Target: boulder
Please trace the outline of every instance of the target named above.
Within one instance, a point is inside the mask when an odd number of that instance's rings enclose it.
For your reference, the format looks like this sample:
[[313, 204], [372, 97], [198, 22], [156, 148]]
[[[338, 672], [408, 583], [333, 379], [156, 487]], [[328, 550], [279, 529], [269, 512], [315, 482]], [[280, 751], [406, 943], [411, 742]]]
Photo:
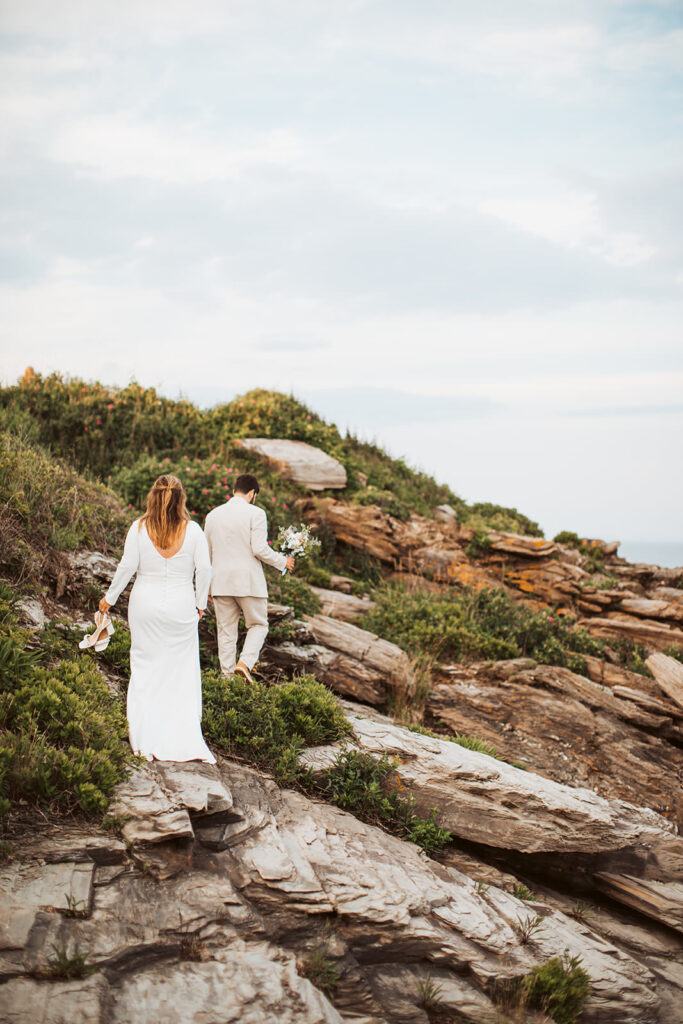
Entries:
[[337, 692], [371, 704], [384, 704], [391, 693], [399, 693], [409, 697], [415, 692], [416, 680], [409, 656], [398, 646], [352, 624], [324, 615], [306, 616], [305, 627], [296, 640], [267, 646], [262, 653], [261, 662], [264, 667], [297, 672], [313, 672], [318, 679]]
[[20, 949], [27, 944], [38, 914], [46, 910], [68, 911], [70, 907], [82, 914], [90, 912], [94, 864], [85, 862], [62, 862], [49, 864], [29, 863], [10, 863], [0, 873], [0, 950]]
[[273, 469], [284, 477], [308, 490], [315, 491], [346, 488], [347, 483], [346, 471], [342, 464], [318, 448], [304, 442], [282, 439], [260, 438], [243, 438], [235, 441], [235, 445], [258, 455]]

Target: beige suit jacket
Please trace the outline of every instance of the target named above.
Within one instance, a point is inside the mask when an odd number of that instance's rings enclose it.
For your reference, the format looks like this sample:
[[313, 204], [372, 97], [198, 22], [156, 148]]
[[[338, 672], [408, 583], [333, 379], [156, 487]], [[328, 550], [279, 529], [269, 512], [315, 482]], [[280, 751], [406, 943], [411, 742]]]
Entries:
[[212, 567], [211, 595], [215, 596], [254, 597], [267, 598], [268, 591], [262, 563], [268, 564], [281, 571], [286, 567], [286, 556], [270, 548], [267, 538], [267, 518], [264, 510], [239, 496], [233, 496], [228, 502], [213, 509], [208, 513], [205, 524], [205, 534], [209, 545]]

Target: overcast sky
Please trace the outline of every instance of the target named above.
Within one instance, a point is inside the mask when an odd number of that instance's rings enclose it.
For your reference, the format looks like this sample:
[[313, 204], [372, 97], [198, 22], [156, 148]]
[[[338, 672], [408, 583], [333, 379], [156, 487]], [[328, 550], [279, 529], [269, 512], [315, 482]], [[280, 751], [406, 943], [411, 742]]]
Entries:
[[209, 404], [256, 386], [291, 390], [331, 418], [433, 472], [466, 498], [516, 505], [552, 534], [562, 528], [613, 539], [683, 540], [683, 230], [683, 3], [609, 0], [214, 0], [2, 0], [1, 7], [2, 199], [2, 380], [13, 381], [28, 364], [124, 385], [131, 378]]

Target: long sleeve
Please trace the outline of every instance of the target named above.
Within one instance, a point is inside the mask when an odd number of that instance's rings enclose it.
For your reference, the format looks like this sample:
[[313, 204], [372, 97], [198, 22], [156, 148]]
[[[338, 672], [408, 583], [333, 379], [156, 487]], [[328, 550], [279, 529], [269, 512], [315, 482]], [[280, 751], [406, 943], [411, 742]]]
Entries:
[[194, 549], [195, 589], [196, 608], [206, 609], [212, 572], [209, 545], [204, 532], [199, 528]]
[[129, 529], [125, 542], [123, 555], [105, 597], [108, 604], [114, 605], [139, 567], [139, 521], [136, 520]]
[[251, 524], [251, 548], [253, 555], [262, 562], [268, 564], [281, 571], [286, 567], [286, 555], [280, 552], [275, 551], [269, 546], [267, 538], [267, 522], [266, 513], [261, 509], [257, 509], [258, 514], [253, 517]]

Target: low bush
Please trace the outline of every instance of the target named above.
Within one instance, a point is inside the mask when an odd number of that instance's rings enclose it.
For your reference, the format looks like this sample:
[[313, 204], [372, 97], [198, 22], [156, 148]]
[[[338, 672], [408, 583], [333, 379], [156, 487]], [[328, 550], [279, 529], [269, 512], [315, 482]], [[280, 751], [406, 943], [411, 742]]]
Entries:
[[274, 687], [268, 687], [258, 682], [251, 684], [237, 676], [227, 678], [214, 671], [206, 671], [203, 678], [203, 731], [208, 741], [229, 756], [238, 757], [272, 771], [280, 784], [288, 784], [305, 779], [306, 773], [299, 767], [298, 756], [305, 746], [329, 743], [348, 735], [351, 730], [337, 697], [311, 676], [302, 676]]
[[528, 656], [542, 663], [564, 666], [578, 672], [586, 672], [582, 654], [602, 654], [605, 645], [580, 628], [570, 618], [547, 612], [537, 612], [526, 605], [514, 602], [504, 590], [496, 588], [476, 590], [471, 588], [442, 595], [419, 592], [409, 593], [399, 584], [386, 584], [374, 592], [375, 607], [363, 618], [364, 627], [397, 644], [415, 656], [429, 655], [436, 660], [466, 661], [481, 658], [494, 660]]
[[[274, 603], [290, 606], [294, 609], [295, 617], [299, 618], [307, 614], [314, 615], [321, 609], [321, 600], [312, 590], [306, 581], [287, 572], [284, 576], [269, 574], [268, 586], [269, 592], [269, 600]], [[274, 634], [271, 628], [271, 639]]]
[[536, 537], [543, 537], [543, 532], [537, 523], [521, 513], [515, 508], [502, 506], [488, 502], [478, 502], [468, 507], [463, 522], [470, 526], [475, 527], [479, 526], [485, 529], [489, 529]]
[[327, 798], [343, 809], [350, 811], [357, 817], [372, 824], [381, 824], [390, 831], [421, 846], [428, 854], [444, 847], [452, 838], [451, 834], [436, 823], [436, 809], [427, 818], [417, 813], [414, 797], [405, 789], [398, 771], [398, 762], [385, 756], [377, 760], [368, 753], [352, 750], [341, 751], [332, 766], [325, 772], [321, 787]]
[[6, 432], [0, 435], [0, 571], [21, 586], [38, 585], [42, 579], [54, 577], [61, 566], [61, 552], [90, 546], [106, 554], [119, 549], [130, 520], [117, 496], [101, 484], [90, 481], [37, 446], [19, 436]]
[[138, 511], [144, 508], [147, 494], [155, 479], [162, 473], [172, 473], [181, 480], [186, 492], [190, 514], [201, 524], [210, 510], [228, 500], [234, 494], [234, 484], [238, 476], [249, 471], [257, 475], [260, 487], [257, 503], [267, 512], [271, 539], [275, 538], [280, 527], [288, 525], [296, 519], [291, 503], [303, 493], [297, 486], [288, 483], [249, 453], [230, 448], [227, 453], [227, 459], [223, 456], [201, 458], [185, 456], [169, 457], [140, 456], [132, 465], [120, 467], [112, 475], [109, 482], [125, 502]]
[[[123, 741], [126, 736], [126, 722], [121, 703], [110, 695], [102, 676], [87, 656], [74, 660], [61, 661], [48, 669], [24, 662], [20, 671], [0, 671], [0, 792], [7, 804], [16, 799], [45, 804], [56, 810], [69, 811], [79, 810], [87, 814], [102, 813], [115, 786], [125, 775], [130, 753]], [[22, 657], [22, 650], [11, 652], [7, 648], [17, 642], [10, 636], [3, 645], [5, 663]]]
[[582, 966], [580, 957], [571, 957], [567, 951], [560, 957], [554, 957], [543, 965], [535, 967], [523, 981], [522, 986], [528, 1005], [549, 1015], [556, 1024], [574, 1024], [581, 1011], [590, 991], [590, 977]]

